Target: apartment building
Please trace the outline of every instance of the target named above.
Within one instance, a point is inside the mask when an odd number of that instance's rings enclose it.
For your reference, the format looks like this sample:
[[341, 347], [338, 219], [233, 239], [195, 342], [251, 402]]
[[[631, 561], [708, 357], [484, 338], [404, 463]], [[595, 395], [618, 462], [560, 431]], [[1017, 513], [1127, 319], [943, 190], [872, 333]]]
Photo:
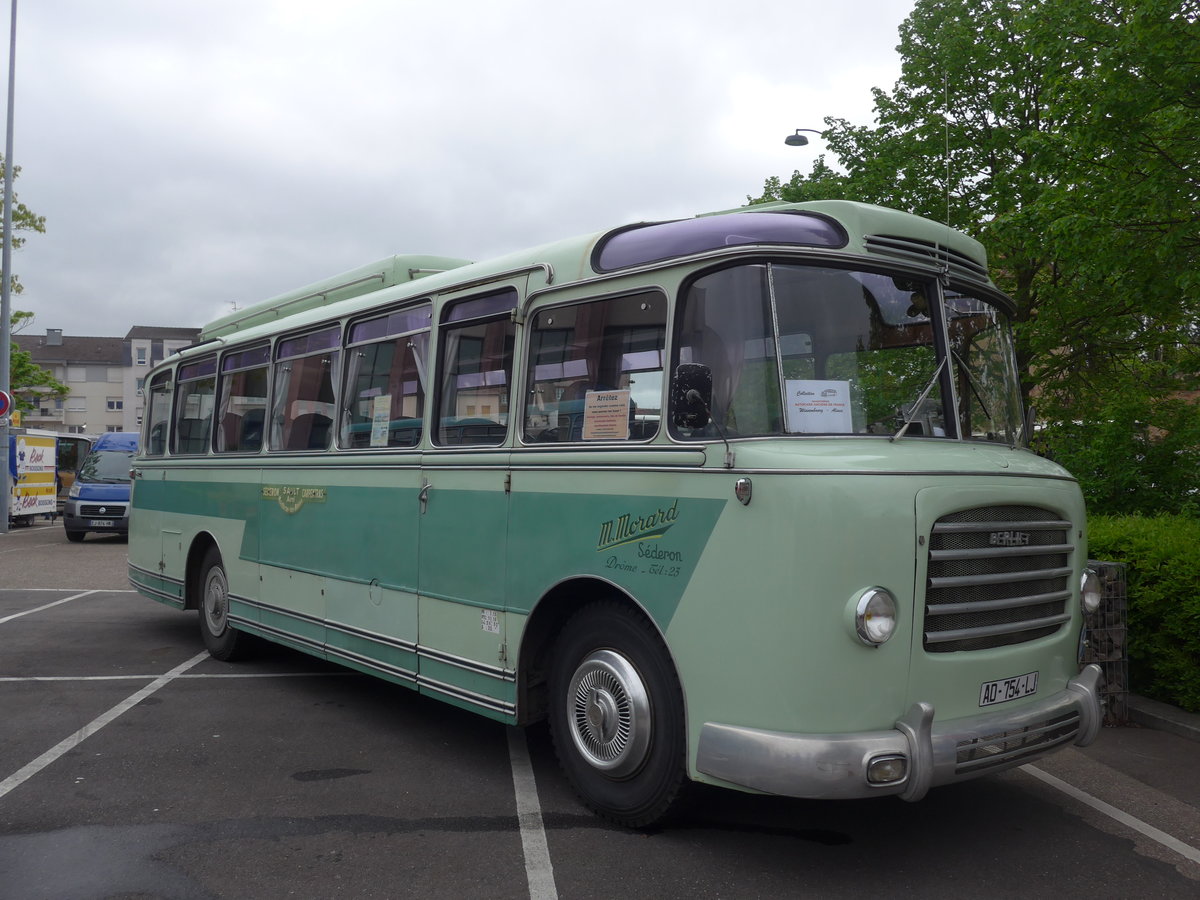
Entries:
[[201, 330], [197, 328], [134, 326], [124, 338], [65, 336], [61, 329], [47, 329], [44, 335], [15, 334], [14, 339], [20, 349], [30, 353], [34, 363], [51, 371], [56, 379], [68, 387], [69, 395], [62, 399], [24, 394], [37, 403], [37, 409], [23, 415], [23, 424], [29, 427], [72, 433], [98, 434], [109, 431], [133, 431], [140, 427], [144, 403], [143, 390], [146, 372], [154, 365], [175, 351], [194, 342]]

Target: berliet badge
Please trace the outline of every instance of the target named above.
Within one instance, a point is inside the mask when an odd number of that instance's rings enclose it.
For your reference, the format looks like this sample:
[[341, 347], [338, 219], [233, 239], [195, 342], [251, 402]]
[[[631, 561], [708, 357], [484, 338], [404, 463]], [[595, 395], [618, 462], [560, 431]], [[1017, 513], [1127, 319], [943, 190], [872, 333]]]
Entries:
[[998, 546], [1013, 547], [1028, 546], [1030, 543], [1030, 535], [1028, 532], [1016, 531], [1001, 531], [990, 533], [989, 542], [990, 546]]

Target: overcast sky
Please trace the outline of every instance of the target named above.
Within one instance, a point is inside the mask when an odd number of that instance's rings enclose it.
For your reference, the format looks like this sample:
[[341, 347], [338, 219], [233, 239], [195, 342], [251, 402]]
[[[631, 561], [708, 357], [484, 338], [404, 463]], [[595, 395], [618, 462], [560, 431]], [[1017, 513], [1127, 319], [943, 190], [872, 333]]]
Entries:
[[27, 335], [58, 327], [69, 335], [123, 336], [133, 325], [199, 326], [218, 315], [394, 253], [421, 252], [477, 259], [634, 221], [676, 217], [741, 205], [769, 176], [807, 170], [823, 146], [785, 147], [783, 137], [797, 128], [822, 128], [826, 115], [872, 124], [871, 87], [891, 88], [899, 75], [898, 28], [914, 0], [862, 0], [833, 4], [820, 0], [610, 0], [604, 3], [511, 0], [19, 0], [14, 143], [17, 198], [46, 219], [46, 234], [29, 236], [12, 265], [26, 289], [12, 303], [37, 315]]

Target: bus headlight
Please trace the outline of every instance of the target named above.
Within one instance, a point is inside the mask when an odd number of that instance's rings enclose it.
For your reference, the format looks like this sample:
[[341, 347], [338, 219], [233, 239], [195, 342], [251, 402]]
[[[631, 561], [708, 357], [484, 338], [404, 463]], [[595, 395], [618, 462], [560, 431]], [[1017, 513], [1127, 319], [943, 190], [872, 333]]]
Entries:
[[897, 601], [886, 589], [875, 587], [863, 592], [858, 599], [855, 608], [855, 630], [858, 637], [865, 644], [876, 647], [887, 641], [895, 631], [897, 623]]
[[1081, 581], [1081, 605], [1085, 613], [1090, 614], [1096, 612], [1100, 607], [1103, 597], [1102, 583], [1098, 573], [1091, 569], [1085, 569]]

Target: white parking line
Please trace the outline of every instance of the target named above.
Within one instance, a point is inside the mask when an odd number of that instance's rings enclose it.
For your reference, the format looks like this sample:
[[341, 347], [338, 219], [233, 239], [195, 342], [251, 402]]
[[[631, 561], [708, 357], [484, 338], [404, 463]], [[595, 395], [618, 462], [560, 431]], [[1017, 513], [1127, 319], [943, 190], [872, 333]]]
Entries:
[[[177, 676], [178, 680], [233, 679], [254, 679], [304, 677], [345, 677], [350, 676], [361, 677], [358, 672], [348, 671], [343, 672], [333, 671], [325, 672], [297, 672], [275, 673], [241, 672], [225, 673], [203, 673], [185, 674]], [[150, 681], [161, 676], [150, 674], [142, 675], [130, 674], [128, 675], [81, 676], [0, 676], [0, 683], [43, 682], [84, 682], [107, 681]]]
[[196, 665], [210, 657], [208, 651], [203, 651], [155, 680], [89, 723], [31, 762], [0, 782], [0, 799], [57, 760], [84, 740]]
[[536, 784], [524, 731], [516, 727], [508, 727], [508, 743], [529, 893], [531, 900], [556, 900], [557, 894]]
[[96, 590], [88, 590], [53, 602], [48, 604], [4, 617], [0, 619], [0, 624], [4, 624], [15, 619], [28, 615], [46, 610], [65, 603], [99, 592]]
[[1043, 782], [1126, 826], [1195, 863], [1200, 863], [1200, 850], [1191, 846], [1058, 778], [1033, 766], [1028, 764], [1020, 768]]

